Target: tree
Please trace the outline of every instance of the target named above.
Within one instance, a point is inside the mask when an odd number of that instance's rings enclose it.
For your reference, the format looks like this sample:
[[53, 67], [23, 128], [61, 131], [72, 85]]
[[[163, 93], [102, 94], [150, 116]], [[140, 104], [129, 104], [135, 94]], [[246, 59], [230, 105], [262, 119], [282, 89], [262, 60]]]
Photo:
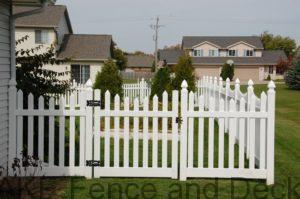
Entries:
[[287, 70], [291, 69], [293, 63], [293, 59], [290, 57], [286, 60], [282, 59], [278, 60], [276, 67], [276, 72], [280, 74], [284, 74]]
[[151, 87], [151, 98], [155, 95], [157, 95], [160, 100], [162, 99], [162, 95], [164, 91], [168, 91], [166, 92], [170, 93], [172, 88], [171, 87], [171, 83], [170, 70], [167, 68], [160, 68], [156, 73], [153, 79]]
[[180, 50], [181, 48], [181, 44], [175, 44], [177, 45], [166, 46], [165, 45], [163, 49], [166, 50]]
[[298, 47], [295, 51], [295, 53], [294, 60], [299, 61], [300, 61], [300, 46], [298, 46]]
[[224, 81], [225, 80], [228, 78], [232, 81], [234, 76], [234, 64], [228, 61], [222, 66], [221, 74], [220, 75]]
[[111, 59], [109, 59], [109, 60], [105, 62], [103, 67], [101, 71], [97, 73], [96, 78], [94, 85], [95, 90], [96, 89], [100, 89], [101, 91], [101, 102], [104, 103], [104, 99], [105, 93], [107, 90], [110, 91], [111, 95], [114, 96], [117, 94], [118, 94], [121, 98], [123, 93], [122, 86], [123, 82], [117, 67], [116, 63]]
[[[68, 60], [59, 60], [55, 59], [55, 47], [51, 46], [47, 51], [43, 53], [38, 53], [42, 47], [42, 45], [35, 48], [26, 50], [22, 49], [16, 52], [16, 62], [17, 66], [16, 69], [16, 73], [17, 89], [21, 89], [25, 95], [32, 93], [35, 97], [44, 96], [44, 97], [51, 93], [64, 93], [69, 87], [69, 81], [61, 81], [58, 77], [64, 74], [49, 70], [43, 68], [44, 65], [58, 65]], [[30, 37], [26, 36], [15, 42], [17, 46], [25, 41]]]
[[125, 69], [127, 66], [127, 60], [128, 62], [127, 58], [122, 50], [114, 46], [113, 47], [112, 53], [112, 57], [116, 62], [117, 67], [120, 71], [125, 70]]
[[286, 82], [287, 86], [291, 89], [300, 90], [300, 61], [296, 61], [298, 62], [295, 62], [293, 67], [287, 72], [286, 78]]
[[267, 32], [264, 32], [261, 36], [261, 37], [265, 50], [283, 50], [288, 57], [290, 56], [292, 57], [294, 56], [297, 45], [295, 40], [290, 38], [291, 37], [285, 37], [278, 35], [274, 36], [274, 35]]
[[175, 77], [172, 82], [173, 89], [177, 90], [181, 90], [181, 85], [184, 80], [186, 80], [188, 84], [188, 90], [191, 91], [195, 91], [195, 78], [194, 69], [192, 64], [192, 60], [190, 56], [188, 55], [182, 55], [184, 56], [180, 57], [178, 63], [175, 67], [174, 74], [175, 72]]

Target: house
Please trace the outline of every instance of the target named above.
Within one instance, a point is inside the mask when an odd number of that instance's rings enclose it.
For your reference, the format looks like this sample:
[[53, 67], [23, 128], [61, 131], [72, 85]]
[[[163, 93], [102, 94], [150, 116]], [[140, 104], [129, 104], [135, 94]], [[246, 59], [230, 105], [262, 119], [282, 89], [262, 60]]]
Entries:
[[29, 12], [24, 13], [21, 15], [13, 15], [12, 9], [13, 5], [24, 6], [38, 6], [33, 12], [37, 13], [41, 11], [46, 8], [50, 1], [34, 0], [0, 0], [0, 166], [7, 170], [8, 170], [9, 152], [9, 142], [15, 138], [10, 136], [9, 132], [11, 129], [9, 123], [9, 115], [13, 110], [9, 109], [14, 107], [9, 103], [9, 88], [10, 86], [14, 87], [16, 85], [15, 76], [16, 78], [15, 63], [15, 34], [14, 27], [15, 21], [18, 17], [27, 15]]
[[147, 72], [150, 73], [152, 72], [152, 68], [154, 61], [154, 57], [150, 55], [128, 55], [126, 56], [128, 61], [127, 64], [126, 71], [132, 71], [138, 73], [143, 73]]
[[235, 76], [244, 81], [251, 79], [255, 81], [262, 81], [269, 76], [273, 79], [278, 79], [283, 78], [282, 74], [276, 73], [276, 66], [279, 60], [287, 58], [284, 52], [280, 50], [272, 51], [264, 50], [264, 48], [260, 37], [256, 36], [184, 36], [182, 42], [182, 50], [159, 50], [159, 56], [160, 60], [165, 61], [170, 67], [177, 63], [179, 57], [186, 53], [192, 57], [193, 65], [195, 68], [195, 73], [198, 78], [205, 76], [220, 76], [222, 65], [229, 60], [233, 61], [235, 68]]
[[[20, 39], [26, 36], [29, 36], [27, 40], [21, 44], [17, 45], [17, 49], [30, 49], [42, 45], [42, 47], [39, 53], [43, 53], [53, 45], [56, 47], [56, 59], [68, 59], [68, 61], [60, 65], [48, 65], [42, 66], [46, 69], [58, 72], [61, 74], [60, 79], [67, 80], [75, 80], [76, 82], [84, 84], [89, 78], [94, 82], [97, 72], [100, 71], [105, 61], [112, 57], [113, 40], [111, 35], [104, 35], [74, 34], [68, 12], [66, 6], [60, 5], [50, 5], [42, 12], [19, 18], [16, 21], [16, 39]], [[28, 11], [34, 9], [34, 7], [23, 7], [19, 6], [14, 8], [14, 13], [16, 14]]]

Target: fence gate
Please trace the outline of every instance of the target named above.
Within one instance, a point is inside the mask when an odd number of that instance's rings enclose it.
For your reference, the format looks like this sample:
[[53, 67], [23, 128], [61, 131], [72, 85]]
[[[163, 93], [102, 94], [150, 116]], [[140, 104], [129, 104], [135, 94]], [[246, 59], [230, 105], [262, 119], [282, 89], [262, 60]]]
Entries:
[[[128, 97], [125, 96], [124, 103], [120, 103], [120, 98], [117, 94], [111, 101], [111, 96], [108, 90], [105, 94], [104, 110], [99, 107], [94, 107], [94, 160], [99, 161], [98, 167], [94, 167], [94, 176], [97, 177], [111, 176], [116, 177], [169, 177], [177, 180], [178, 174], [178, 126], [176, 119], [178, 115], [178, 91], [173, 91], [172, 96], [172, 106], [170, 111], [168, 104], [168, 93], [164, 92], [161, 107], [156, 95], [150, 105], [148, 98], [143, 99], [143, 103], [140, 103], [138, 98], [134, 99], [132, 107]], [[100, 100], [100, 90], [95, 90], [94, 95], [94, 100]], [[141, 108], [140, 104], [143, 104]]]
[[[189, 177], [222, 178], [267, 179], [267, 184], [273, 184], [274, 180], [274, 118], [275, 100], [274, 83], [269, 84], [269, 90], [267, 95], [263, 92], [259, 100], [254, 94], [250, 95], [249, 99], [239, 98], [232, 98], [220, 92], [223, 88], [221, 83], [219, 89], [217, 84], [210, 84], [197, 94], [192, 92], [188, 93], [186, 82], [183, 82], [181, 93], [181, 114], [182, 118], [180, 148], [180, 180], [185, 180]], [[198, 101], [197, 108], [195, 110], [195, 101]], [[256, 102], [259, 101], [259, 108]], [[249, 154], [246, 153], [249, 149]]]

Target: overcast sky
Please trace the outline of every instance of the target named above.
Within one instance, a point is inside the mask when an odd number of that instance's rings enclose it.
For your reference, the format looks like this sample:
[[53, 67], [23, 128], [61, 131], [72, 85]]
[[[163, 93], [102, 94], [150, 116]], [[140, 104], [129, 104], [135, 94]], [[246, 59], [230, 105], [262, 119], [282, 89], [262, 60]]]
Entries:
[[259, 35], [264, 31], [268, 31], [275, 34], [279, 34], [292, 37], [300, 44], [300, 0], [58, 0], [57, 4], [67, 5], [71, 20], [72, 25], [75, 33], [98, 34], [111, 34], [119, 47], [126, 51], [133, 51], [140, 50], [150, 53], [154, 51], [153, 32], [150, 26], [154, 21], [155, 16], [160, 16], [161, 24], [165, 26], [160, 29], [159, 40], [159, 47], [176, 44], [181, 42], [182, 36], [187, 35], [207, 35], [211, 36], [224, 35], [229, 35], [233, 36], [240, 35]]

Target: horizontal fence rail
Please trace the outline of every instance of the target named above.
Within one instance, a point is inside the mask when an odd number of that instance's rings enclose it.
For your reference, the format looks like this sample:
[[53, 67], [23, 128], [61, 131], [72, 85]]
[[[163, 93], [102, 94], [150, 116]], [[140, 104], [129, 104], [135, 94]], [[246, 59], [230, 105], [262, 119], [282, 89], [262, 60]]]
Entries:
[[[97, 89], [93, 90], [91, 83], [73, 90], [67, 95], [59, 95], [43, 97], [30, 94], [24, 95], [21, 90], [17, 91], [14, 86], [10, 86], [10, 95], [11, 105], [16, 107], [10, 109], [10, 140], [9, 144], [11, 165], [15, 157], [22, 159], [22, 152], [31, 156], [38, 156], [44, 168], [38, 175], [55, 176], [116, 177], [163, 177], [184, 180], [191, 177], [266, 179], [268, 184], [274, 184], [274, 125], [275, 103], [275, 86], [273, 82], [269, 83], [267, 93], [262, 92], [259, 98], [254, 94], [253, 82], [249, 80], [246, 94], [240, 91], [239, 80], [235, 81], [234, 90], [230, 85], [230, 81], [209, 77], [205, 77], [197, 82], [195, 91], [188, 92], [188, 84], [184, 81], [180, 92], [175, 90], [170, 93], [164, 92], [160, 102], [158, 96], [150, 97], [151, 90], [144, 80], [134, 85], [123, 85], [124, 96], [111, 96], [110, 91], [105, 92], [102, 106], [95, 104], [91, 107], [86, 101], [100, 101], [101, 91]], [[21, 171], [21, 176], [31, 175], [29, 169]]]

